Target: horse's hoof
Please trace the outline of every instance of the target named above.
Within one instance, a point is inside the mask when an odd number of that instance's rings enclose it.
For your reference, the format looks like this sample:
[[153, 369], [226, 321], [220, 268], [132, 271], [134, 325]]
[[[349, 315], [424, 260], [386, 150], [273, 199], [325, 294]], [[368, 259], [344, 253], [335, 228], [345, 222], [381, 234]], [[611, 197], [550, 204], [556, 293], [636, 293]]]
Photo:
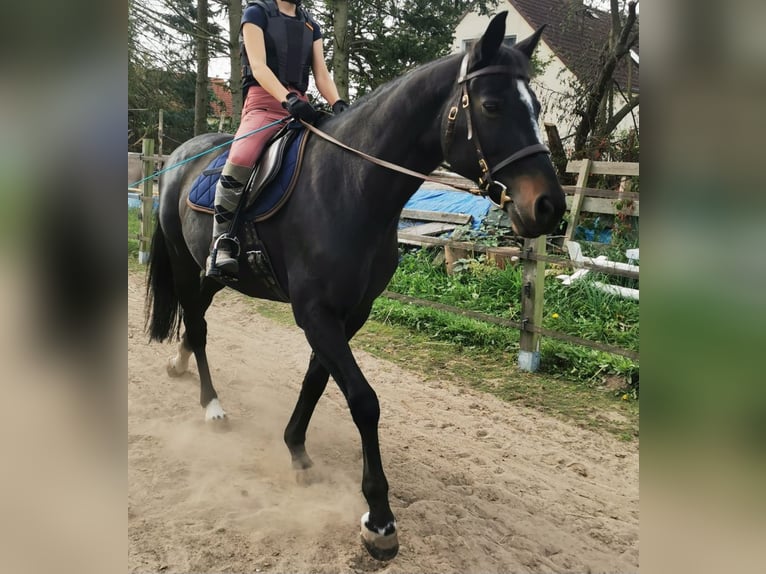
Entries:
[[181, 376], [187, 371], [186, 366], [182, 369], [178, 366], [177, 362], [177, 358], [174, 356], [169, 358], [166, 368], [167, 374], [171, 377], [176, 378]]
[[295, 470], [296, 483], [300, 486], [305, 487], [322, 482], [321, 476], [317, 473], [316, 469], [307, 468], [303, 469]]
[[297, 471], [308, 470], [306, 469], [312, 468], [314, 464], [311, 458], [304, 452], [303, 453], [293, 456], [291, 464], [293, 469]]
[[361, 539], [367, 551], [374, 559], [382, 561], [391, 560], [397, 555], [399, 547], [395, 521], [381, 531], [376, 529], [372, 530], [368, 525], [369, 513], [365, 513], [361, 519]]
[[217, 398], [213, 398], [208, 404], [206, 408], [205, 418], [206, 422], [229, 422], [226, 414]]

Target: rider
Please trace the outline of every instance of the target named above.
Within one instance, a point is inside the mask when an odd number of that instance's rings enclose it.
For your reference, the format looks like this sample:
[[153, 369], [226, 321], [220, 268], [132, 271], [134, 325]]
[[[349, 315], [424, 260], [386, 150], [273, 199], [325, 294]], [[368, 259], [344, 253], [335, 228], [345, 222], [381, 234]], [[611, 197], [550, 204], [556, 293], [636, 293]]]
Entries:
[[[242, 65], [243, 104], [241, 121], [235, 137], [245, 134], [287, 116], [313, 123], [318, 114], [304, 95], [309, 81], [309, 69], [313, 70], [316, 87], [337, 115], [349, 106], [339, 97], [337, 88], [327, 68], [324, 58], [321, 29], [317, 23], [300, 4], [302, 0], [250, 0], [243, 13], [240, 35], [240, 50]], [[281, 127], [277, 124], [233, 143], [216, 188], [214, 206], [213, 247], [217, 244], [216, 275], [222, 271], [230, 276], [238, 273], [237, 246], [232, 239], [226, 235], [243, 189], [257, 160], [270, 137]], [[208, 257], [206, 273], [211, 276], [212, 256]]]

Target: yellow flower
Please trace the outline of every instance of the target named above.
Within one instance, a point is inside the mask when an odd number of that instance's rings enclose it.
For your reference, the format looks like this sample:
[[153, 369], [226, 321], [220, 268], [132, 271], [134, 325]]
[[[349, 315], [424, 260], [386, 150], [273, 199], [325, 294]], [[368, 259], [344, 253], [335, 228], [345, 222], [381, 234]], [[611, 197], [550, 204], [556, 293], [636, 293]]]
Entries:
[[622, 396], [622, 400], [628, 400], [629, 397], [628, 394], [623, 394]]
[[554, 312], [552, 315], [553, 320], [554, 319], [558, 319], [559, 318], [559, 314]]

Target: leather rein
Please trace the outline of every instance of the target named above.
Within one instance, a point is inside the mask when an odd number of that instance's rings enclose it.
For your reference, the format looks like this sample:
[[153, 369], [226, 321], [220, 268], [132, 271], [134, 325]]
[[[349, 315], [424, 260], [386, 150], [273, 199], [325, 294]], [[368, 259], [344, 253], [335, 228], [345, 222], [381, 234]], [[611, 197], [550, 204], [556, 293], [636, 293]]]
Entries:
[[457, 82], [461, 87], [457, 102], [449, 110], [445, 135], [448, 149], [452, 141], [456, 120], [461, 109], [466, 109], [467, 139], [473, 141], [481, 174], [477, 187], [467, 186], [450, 182], [427, 175], [372, 156], [345, 144], [301, 119], [301, 122], [308, 130], [323, 139], [357, 155], [377, 165], [427, 181], [449, 186], [472, 194], [486, 197], [501, 208], [513, 200], [507, 193], [507, 187], [500, 182], [493, 180], [492, 175], [508, 165], [527, 157], [541, 153], [551, 154], [549, 149], [541, 143], [529, 145], [517, 151], [490, 168], [482, 150], [477, 131], [473, 129], [473, 116], [470, 106], [469, 86], [470, 80], [483, 75], [513, 74], [505, 67], [497, 65], [486, 67], [471, 73], [467, 73], [469, 55], [467, 53], [463, 58]]

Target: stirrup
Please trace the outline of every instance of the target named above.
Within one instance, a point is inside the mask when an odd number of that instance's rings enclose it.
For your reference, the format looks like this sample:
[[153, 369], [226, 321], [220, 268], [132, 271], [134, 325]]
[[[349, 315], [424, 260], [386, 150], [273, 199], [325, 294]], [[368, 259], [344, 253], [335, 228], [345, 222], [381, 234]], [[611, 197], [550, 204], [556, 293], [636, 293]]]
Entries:
[[[238, 238], [224, 233], [215, 240], [210, 254], [208, 258], [208, 262], [206, 268], [206, 276], [211, 277], [218, 277], [225, 276], [231, 278], [237, 278], [239, 264], [237, 260], [240, 252], [240, 244]], [[224, 246], [223, 251], [229, 255], [234, 265], [234, 269], [228, 270], [224, 267], [219, 266], [218, 262], [219, 244], [222, 240], [229, 245], [233, 246], [233, 249], [227, 250]]]
[[217, 254], [219, 248], [219, 244], [222, 240], [225, 242], [229, 242], [236, 248], [230, 251], [233, 258], [238, 258], [240, 253], [240, 242], [236, 236], [232, 236], [227, 233], [223, 233], [215, 239], [211, 253], [212, 254]]

